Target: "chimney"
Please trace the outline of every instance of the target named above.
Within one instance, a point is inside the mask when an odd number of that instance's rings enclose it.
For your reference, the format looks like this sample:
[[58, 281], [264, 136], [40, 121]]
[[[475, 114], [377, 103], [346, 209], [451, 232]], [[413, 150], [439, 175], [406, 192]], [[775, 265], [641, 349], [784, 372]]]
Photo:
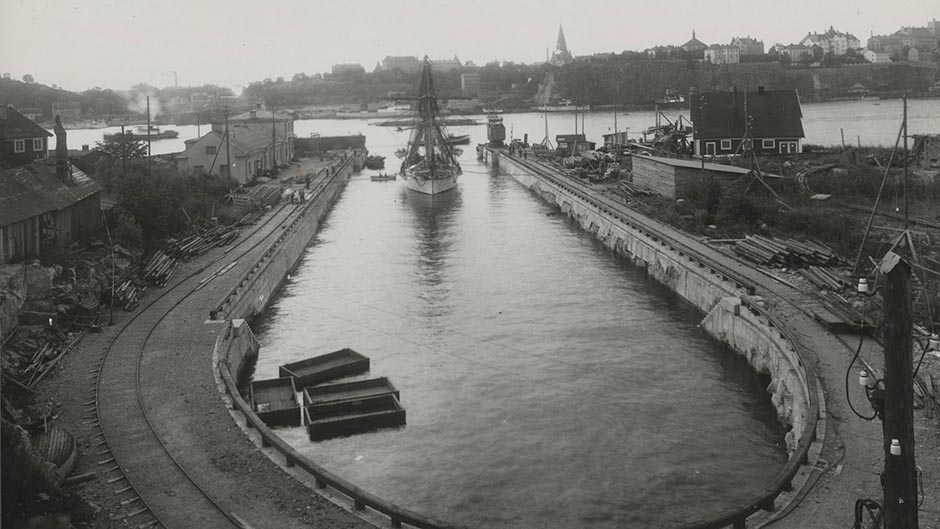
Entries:
[[56, 114], [54, 130], [56, 141], [55, 154], [56, 152], [56, 174], [59, 179], [67, 184], [71, 184], [71, 173], [69, 167], [68, 152], [66, 140], [66, 131], [62, 125], [60, 116]]
[[256, 117], [256, 110], [252, 109], [249, 113], [251, 119], [255, 119]]
[[763, 86], [758, 86], [758, 95], [761, 96], [765, 95], [765, 87]]

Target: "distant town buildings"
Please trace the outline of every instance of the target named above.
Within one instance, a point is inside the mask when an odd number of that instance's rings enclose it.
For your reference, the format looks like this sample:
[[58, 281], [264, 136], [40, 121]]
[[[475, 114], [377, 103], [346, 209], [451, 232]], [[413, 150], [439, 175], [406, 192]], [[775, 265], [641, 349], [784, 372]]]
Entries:
[[867, 42], [867, 49], [877, 52], [885, 52], [891, 57], [900, 58], [905, 48], [915, 48], [921, 51], [934, 51], [940, 49], [940, 22], [933, 18], [925, 27], [903, 27], [891, 35], [872, 35]]
[[562, 27], [560, 24], [555, 49], [549, 62], [555, 66], [561, 66], [570, 62], [573, 60], [572, 55], [568, 49]]
[[695, 30], [693, 28], [692, 34], [692, 38], [688, 41], [680, 46], [681, 49], [687, 52], [692, 53], [696, 53], [705, 50], [708, 46], [696, 38]]
[[870, 63], [887, 63], [891, 62], [889, 53], [882, 51], [874, 51], [870, 49], [866, 49], [863, 53], [864, 58]]
[[397, 70], [403, 73], [416, 73], [420, 72], [421, 66], [420, 60], [414, 56], [386, 56], [382, 61], [382, 69], [388, 71]]
[[454, 59], [432, 60], [430, 62], [432, 72], [447, 72], [459, 70], [462, 66], [461, 62], [455, 54]]
[[364, 74], [366, 69], [360, 64], [334, 64], [331, 70], [333, 75], [345, 75]]
[[822, 49], [824, 53], [830, 53], [836, 56], [844, 55], [849, 50], [854, 50], [860, 48], [861, 44], [858, 38], [851, 34], [837, 31], [831, 26], [828, 30], [823, 34], [813, 33], [807, 34], [799, 43], [811, 47], [818, 46]]
[[52, 114], [53, 120], [56, 115], [61, 117], [62, 122], [66, 123], [82, 120], [81, 104], [76, 101], [58, 101], [52, 103]]
[[798, 62], [813, 57], [813, 47], [802, 44], [791, 44], [783, 46], [779, 45], [775, 47], [775, 50], [781, 58], [785, 56], [789, 62]]
[[480, 77], [478, 73], [464, 73], [460, 75], [461, 95], [464, 97], [472, 98], [479, 97], [480, 93]]
[[736, 47], [739, 51], [739, 56], [757, 56], [764, 55], [764, 42], [750, 37], [734, 37], [731, 41], [730, 45]]
[[705, 60], [713, 64], [734, 64], [740, 62], [740, 49], [733, 45], [715, 45], [705, 48], [704, 53]]

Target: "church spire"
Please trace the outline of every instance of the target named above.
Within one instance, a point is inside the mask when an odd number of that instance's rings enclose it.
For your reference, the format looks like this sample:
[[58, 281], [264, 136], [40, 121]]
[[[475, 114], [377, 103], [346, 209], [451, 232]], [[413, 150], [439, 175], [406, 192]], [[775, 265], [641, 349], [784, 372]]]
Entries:
[[562, 65], [573, 60], [573, 59], [567, 47], [566, 41], [561, 23], [559, 26], [559, 30], [555, 49], [550, 63], [557, 65]]

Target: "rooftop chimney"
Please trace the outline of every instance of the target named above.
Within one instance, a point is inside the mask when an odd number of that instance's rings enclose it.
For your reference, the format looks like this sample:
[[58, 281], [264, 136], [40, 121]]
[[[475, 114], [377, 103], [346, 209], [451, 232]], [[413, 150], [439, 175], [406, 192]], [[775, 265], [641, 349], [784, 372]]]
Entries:
[[66, 138], [66, 131], [62, 125], [60, 115], [55, 115], [55, 122], [54, 131], [56, 138], [56, 174], [59, 179], [68, 184], [71, 183], [70, 173], [69, 169], [68, 152]]
[[762, 96], [765, 95], [765, 87], [763, 86], [758, 86], [758, 95]]

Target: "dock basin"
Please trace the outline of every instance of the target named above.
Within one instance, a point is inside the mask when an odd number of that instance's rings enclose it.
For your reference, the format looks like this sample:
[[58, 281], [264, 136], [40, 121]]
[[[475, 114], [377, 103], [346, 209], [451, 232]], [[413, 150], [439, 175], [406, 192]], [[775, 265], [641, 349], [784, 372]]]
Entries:
[[252, 408], [255, 412], [267, 425], [272, 427], [281, 426], [300, 426], [302, 416], [293, 377], [283, 377], [281, 378], [255, 381], [250, 384], [250, 400]]
[[317, 441], [356, 434], [383, 428], [397, 427], [405, 424], [405, 411], [395, 396], [390, 394], [332, 403], [307, 405], [303, 408], [310, 441]]
[[345, 348], [338, 351], [279, 366], [279, 377], [294, 377], [296, 386], [302, 387], [311, 386], [339, 378], [363, 373], [370, 370], [370, 362], [369, 358], [349, 348]]
[[400, 393], [386, 377], [343, 383], [307, 387], [303, 391], [304, 405], [332, 403], [353, 400], [360, 400], [364, 398], [385, 395], [393, 395], [400, 400]]

